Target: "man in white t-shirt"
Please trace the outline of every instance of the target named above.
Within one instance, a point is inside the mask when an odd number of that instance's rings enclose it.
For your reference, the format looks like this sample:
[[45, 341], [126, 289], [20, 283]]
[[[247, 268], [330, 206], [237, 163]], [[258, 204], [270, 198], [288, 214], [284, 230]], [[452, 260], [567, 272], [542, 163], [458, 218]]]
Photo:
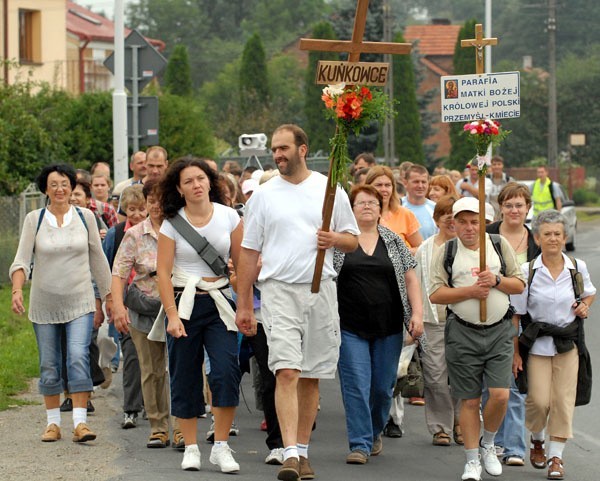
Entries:
[[120, 196], [123, 190], [128, 187], [135, 184], [140, 183], [146, 174], [146, 153], [142, 151], [133, 153], [130, 159], [129, 168], [132, 172], [132, 177], [118, 183], [114, 186], [112, 193], [113, 196]]
[[[456, 188], [459, 194], [463, 197], [470, 197], [479, 198], [479, 180], [478, 167], [476, 162], [472, 162], [468, 165], [469, 171], [469, 176], [459, 180], [456, 184]], [[492, 189], [492, 181], [488, 178], [484, 176], [484, 189], [486, 198], [486, 202], [488, 200]]]
[[[272, 179], [254, 191], [246, 206], [242, 250], [237, 267], [238, 281], [238, 303], [236, 322], [243, 335], [256, 334], [256, 322], [253, 312], [252, 285], [258, 278], [261, 294], [263, 323], [269, 347], [269, 367], [276, 375], [275, 401], [284, 445], [284, 463], [278, 474], [280, 480], [296, 480], [315, 476], [308, 461], [308, 445], [319, 402], [319, 378], [334, 378], [339, 353], [340, 337], [332, 248], [336, 247], [344, 252], [351, 252], [357, 248], [358, 228], [347, 197], [339, 188], [335, 200], [331, 224], [329, 232], [322, 231], [322, 206], [327, 178], [307, 168], [308, 139], [304, 131], [296, 125], [288, 124], [277, 127], [272, 138], [273, 158], [281, 175]], [[326, 249], [320, 292], [311, 294], [311, 283], [318, 249]], [[262, 253], [262, 267], [259, 274], [258, 261]]]

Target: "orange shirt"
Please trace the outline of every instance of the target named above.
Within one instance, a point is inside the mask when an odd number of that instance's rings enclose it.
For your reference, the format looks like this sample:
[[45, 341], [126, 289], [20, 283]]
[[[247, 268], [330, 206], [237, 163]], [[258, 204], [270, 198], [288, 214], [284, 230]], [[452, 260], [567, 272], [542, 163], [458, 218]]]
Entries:
[[404, 207], [401, 206], [395, 211], [388, 210], [386, 214], [381, 216], [380, 224], [388, 228], [401, 237], [410, 249], [411, 246], [407, 239], [407, 238], [418, 231], [420, 227], [418, 220], [413, 212]]

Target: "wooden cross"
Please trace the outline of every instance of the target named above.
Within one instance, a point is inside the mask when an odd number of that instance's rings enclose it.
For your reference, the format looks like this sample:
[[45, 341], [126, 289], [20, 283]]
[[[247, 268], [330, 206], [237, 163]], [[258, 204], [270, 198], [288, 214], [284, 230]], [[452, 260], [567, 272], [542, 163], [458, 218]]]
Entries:
[[475, 47], [476, 61], [476, 74], [484, 74], [484, 47], [489, 46], [494, 46], [498, 44], [498, 38], [483, 38], [483, 29], [482, 24], [476, 24], [475, 29], [476, 35], [476, 39], [467, 39], [461, 40], [461, 47]]
[[[348, 61], [354, 63], [359, 62], [361, 53], [392, 54], [409, 54], [413, 45], [406, 43], [363, 42], [367, 16], [369, 0], [358, 0], [355, 17], [352, 37], [351, 41], [307, 39], [300, 39], [300, 50], [307, 50], [349, 53]], [[329, 231], [333, 208], [335, 199], [336, 187], [331, 185], [332, 170], [333, 162], [330, 162], [327, 185], [323, 207], [323, 218], [322, 231]], [[323, 265], [326, 250], [319, 249], [317, 256], [311, 289], [314, 294], [319, 291]]]
[[[479, 208], [479, 244], [480, 250], [479, 265], [480, 271], [486, 270], [486, 245], [485, 212], [485, 176], [482, 170], [480, 170], [478, 184]], [[483, 28], [482, 24], [476, 24], [475, 29], [476, 35], [476, 39], [467, 39], [461, 40], [461, 47], [474, 47], [476, 60], [476, 74], [484, 74], [484, 48], [487, 46], [494, 46], [498, 44], [498, 38], [483, 38]], [[480, 319], [483, 324], [487, 319], [487, 310], [486, 299], [480, 300]]]

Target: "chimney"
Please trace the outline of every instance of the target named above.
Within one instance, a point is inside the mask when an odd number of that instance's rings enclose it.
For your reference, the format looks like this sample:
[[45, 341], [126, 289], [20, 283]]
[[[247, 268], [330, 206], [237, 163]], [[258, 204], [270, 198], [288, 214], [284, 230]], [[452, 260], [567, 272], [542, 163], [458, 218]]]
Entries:
[[523, 70], [528, 70], [532, 69], [533, 64], [532, 60], [532, 56], [528, 55], [524, 56], [523, 57]]

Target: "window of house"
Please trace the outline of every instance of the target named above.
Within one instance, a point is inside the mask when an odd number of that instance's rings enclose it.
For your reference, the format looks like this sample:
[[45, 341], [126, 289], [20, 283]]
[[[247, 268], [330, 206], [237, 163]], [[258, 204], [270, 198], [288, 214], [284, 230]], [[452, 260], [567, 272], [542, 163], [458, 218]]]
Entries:
[[19, 9], [19, 58], [21, 63], [41, 63], [41, 11]]

